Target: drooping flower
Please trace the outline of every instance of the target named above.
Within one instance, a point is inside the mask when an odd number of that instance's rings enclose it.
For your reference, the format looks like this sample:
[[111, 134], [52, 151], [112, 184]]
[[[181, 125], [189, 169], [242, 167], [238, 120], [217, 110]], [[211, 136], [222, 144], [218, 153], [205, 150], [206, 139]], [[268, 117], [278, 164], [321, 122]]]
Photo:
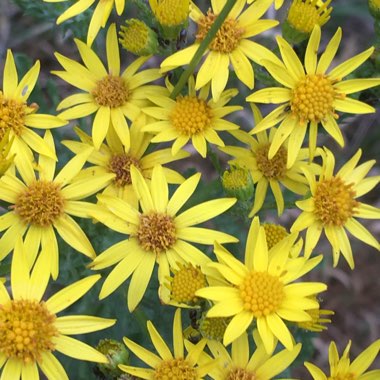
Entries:
[[[28, 254], [27, 258], [29, 267], [33, 267], [40, 245], [43, 250], [48, 250], [52, 258], [50, 271], [54, 279], [58, 277], [59, 265], [58, 246], [54, 230], [55, 229], [64, 241], [78, 251], [91, 258], [95, 257], [95, 252], [90, 242], [79, 225], [70, 215], [85, 218], [90, 218], [89, 211], [93, 205], [82, 200], [103, 188], [111, 181], [114, 175], [105, 173], [84, 180], [72, 179], [79, 173], [94, 148], [87, 148], [66, 163], [59, 173], [55, 176], [56, 164], [55, 159], [40, 155], [38, 163], [38, 176], [34, 170], [31, 161], [23, 161], [23, 169], [20, 173], [22, 180], [18, 178], [14, 172], [9, 171], [0, 180], [0, 199], [11, 204], [9, 211], [0, 217], [1, 230], [6, 230], [0, 240], [0, 258], [3, 259], [13, 249], [18, 238], [25, 235], [25, 243], [28, 249]], [[49, 130], [45, 132], [44, 144], [55, 154], [54, 142]]]
[[[331, 323], [331, 319], [329, 317], [335, 314], [332, 310], [321, 309], [319, 306], [318, 308], [307, 310], [307, 312], [311, 317], [311, 321], [298, 322], [297, 324], [299, 328], [309, 331], [317, 332], [321, 332], [328, 329], [324, 324]], [[318, 302], [320, 302], [315, 297], [311, 297]]]
[[199, 359], [205, 346], [205, 341], [200, 342], [192, 347], [185, 356], [184, 340], [182, 330], [181, 309], [177, 309], [174, 316], [173, 327], [173, 342], [174, 356], [162, 337], [150, 321], [147, 322], [147, 328], [154, 347], [158, 354], [153, 353], [135, 343], [126, 337], [124, 337], [124, 341], [129, 350], [131, 351], [152, 368], [142, 368], [122, 365], [118, 366], [125, 372], [143, 379], [154, 380], [176, 379], [177, 380], [201, 380], [215, 367], [216, 361], [211, 359], [205, 363], [199, 366]]
[[206, 315], [212, 317], [232, 317], [224, 335], [223, 344], [228, 345], [244, 333], [253, 321], [257, 324], [258, 331], [268, 353], [273, 352], [277, 339], [289, 350], [294, 348], [294, 340], [290, 331], [284, 321], [296, 322], [312, 320], [307, 310], [318, 307], [318, 303], [309, 297], [326, 290], [327, 286], [323, 283], [313, 282], [293, 282], [314, 268], [322, 260], [322, 255], [315, 257], [312, 262], [304, 257], [291, 258], [290, 252], [298, 235], [293, 234], [285, 238], [268, 251], [264, 228], [260, 226], [258, 218], [253, 218], [247, 239], [244, 264], [238, 260], [222, 246], [217, 243], [214, 251], [220, 263], [211, 263], [207, 266], [217, 269], [226, 281], [226, 285], [210, 286], [197, 291], [196, 295], [211, 300], [214, 304]]
[[367, 372], [366, 371], [376, 358], [380, 349], [380, 339], [373, 343], [368, 347], [351, 363], [349, 356], [349, 351], [351, 346], [351, 342], [350, 340], [340, 359], [335, 342], [331, 342], [329, 349], [330, 376], [326, 376], [323, 371], [313, 364], [308, 362], [304, 362], [306, 367], [310, 373], [314, 380], [339, 380], [343, 379], [362, 380], [376, 380], [380, 378], [380, 369], [378, 369]]
[[[273, 0], [257, 1], [243, 11], [247, 0], [237, 0], [229, 14], [206, 51], [206, 57], [199, 70], [195, 86], [197, 91], [211, 81], [211, 89], [213, 100], [218, 101], [227, 83], [229, 75], [229, 65], [231, 64], [239, 80], [251, 89], [254, 85], [254, 72], [249, 59], [259, 64], [262, 59], [276, 59], [275, 55], [268, 49], [249, 39], [277, 25], [279, 21], [273, 20], [264, 20], [259, 18], [267, 11]], [[160, 67], [164, 72], [189, 63], [217, 17], [226, 3], [226, 0], [215, 0], [205, 16], [193, 3], [190, 17], [197, 25], [196, 40], [192, 45], [177, 52], [163, 61]]]
[[43, 139], [35, 132], [30, 128], [47, 129], [60, 127], [67, 124], [67, 121], [56, 116], [45, 114], [37, 114], [38, 106], [36, 103], [28, 104], [27, 101], [36, 84], [40, 69], [40, 63], [38, 60], [19, 82], [19, 79], [12, 51], [8, 49], [4, 68], [3, 79], [3, 88], [0, 92], [0, 141], [7, 134], [7, 141], [13, 141], [8, 154], [15, 155], [14, 160], [17, 167], [22, 170], [22, 163], [31, 159], [32, 155], [31, 150], [43, 155], [56, 159], [55, 153], [49, 147]]
[[99, 211], [93, 211], [93, 217], [114, 230], [129, 235], [128, 238], [112, 246], [96, 257], [91, 265], [92, 269], [102, 269], [118, 263], [108, 276], [103, 284], [100, 295], [101, 299], [109, 295], [132, 275], [128, 293], [128, 307], [130, 311], [134, 310], [143, 297], [151, 277], [156, 261], [159, 266], [158, 273], [159, 283], [163, 284], [170, 275], [169, 266], [176, 268], [178, 263], [189, 263], [202, 266], [211, 260], [197, 248], [189, 243], [212, 244], [216, 241], [225, 242], [236, 242], [237, 238], [222, 232], [194, 226], [212, 218], [222, 213], [228, 209], [237, 201], [233, 198], [222, 198], [209, 201], [194, 206], [179, 214], [178, 212], [193, 193], [200, 179], [200, 174], [196, 174], [184, 181], [169, 200], [168, 185], [161, 166], [157, 165], [153, 169], [150, 186], [136, 167], [131, 166], [132, 185], [138, 197], [141, 210], [114, 196], [100, 195], [99, 200], [104, 208], [99, 207]]
[[[96, 8], [93, 12], [89, 27], [88, 28], [87, 41], [87, 45], [91, 46], [97, 35], [100, 29], [105, 27], [112, 11], [115, 6], [116, 11], [119, 16], [124, 12], [125, 4], [126, 0], [78, 0], [73, 4], [60, 15], [57, 20], [57, 25], [65, 21], [82, 13], [91, 7], [95, 1], [97, 2]], [[46, 2], [50, 2], [55, 3], [59, 2], [68, 1], [66, 0], [43, 0]]]
[[379, 250], [380, 245], [377, 241], [363, 225], [355, 219], [359, 218], [378, 219], [380, 215], [380, 209], [370, 205], [357, 201], [358, 198], [373, 189], [380, 182], [380, 176], [366, 177], [376, 160], [369, 161], [357, 166], [362, 153], [360, 148], [348, 162], [344, 164], [338, 172], [334, 175], [335, 159], [333, 153], [326, 148], [322, 154], [323, 162], [322, 172], [318, 179], [311, 173], [307, 174], [311, 195], [308, 199], [296, 202], [296, 204], [302, 211], [292, 226], [291, 231], [300, 231], [307, 228], [305, 247], [305, 256], [309, 257], [320, 237], [323, 230], [333, 249], [333, 266], [337, 266], [341, 251], [352, 270], [355, 266], [351, 247], [347, 234], [346, 229], [355, 237]]
[[268, 156], [271, 160], [279, 150], [285, 140], [289, 137], [288, 152], [288, 167], [293, 165], [304, 141], [307, 129], [309, 128], [309, 136], [310, 158], [314, 157], [317, 140], [318, 126], [321, 125], [341, 146], [345, 146], [343, 136], [336, 121], [338, 117], [337, 111], [342, 112], [359, 114], [375, 112], [373, 107], [361, 101], [348, 97], [349, 94], [376, 86], [380, 84], [380, 78], [353, 79], [343, 80], [347, 75], [351, 73], [367, 59], [375, 49], [372, 47], [331, 69], [330, 66], [338, 48], [341, 38], [341, 29], [339, 28], [329, 43], [318, 61], [317, 56], [321, 35], [320, 27], [316, 24], [310, 37], [306, 51], [303, 65], [293, 49], [283, 38], [278, 36], [277, 40], [284, 63], [274, 62], [265, 59], [261, 62], [273, 77], [285, 87], [271, 87], [260, 90], [247, 97], [248, 101], [252, 102], [281, 104], [252, 129], [251, 134], [259, 133], [280, 123], [273, 139]]
[[[173, 156], [170, 148], [156, 150], [152, 152], [148, 153], [147, 152], [152, 136], [149, 134], [141, 132], [141, 127], [146, 124], [144, 114], [140, 114], [136, 120], [132, 123], [130, 128], [131, 142], [130, 146], [126, 147], [121, 141], [111, 125], [106, 138], [108, 144], [102, 143], [99, 150], [93, 150], [91, 154], [88, 158], [88, 162], [95, 165], [82, 170], [79, 175], [81, 179], [90, 178], [112, 172], [115, 176], [112, 180], [106, 187], [103, 192], [105, 194], [119, 197], [132, 205], [138, 209], [138, 199], [133, 189], [130, 171], [130, 166], [133, 165], [138, 169], [146, 180], [151, 180], [153, 167], [158, 164], [163, 165], [189, 156], [189, 153], [182, 150]], [[63, 141], [63, 144], [76, 154], [78, 154], [89, 147], [94, 148], [93, 140], [84, 132], [76, 128], [76, 131], [82, 142], [72, 141]], [[182, 183], [184, 179], [180, 174], [169, 168], [163, 167], [163, 171], [168, 182], [176, 184]]]
[[137, 71], [146, 61], [149, 57], [140, 57], [128, 66], [121, 74], [119, 49], [115, 23], [108, 28], [106, 43], [106, 47], [108, 66], [108, 72], [93, 50], [79, 39], [75, 41], [84, 64], [83, 65], [58, 53], [55, 54], [57, 59], [66, 71], [52, 71], [60, 78], [83, 91], [67, 97], [58, 105], [58, 110], [66, 109], [58, 115], [69, 120], [84, 117], [95, 113], [92, 130], [92, 136], [95, 148], [99, 149], [109, 129], [111, 124], [124, 145], [129, 149], [130, 143], [130, 137], [128, 124], [126, 118], [132, 121], [139, 115], [141, 106], [145, 105], [146, 91], [153, 88], [157, 92], [160, 87], [145, 84], [158, 79], [161, 75], [157, 69], [149, 69], [138, 72]]
[[269, 186], [275, 198], [278, 214], [279, 216], [283, 213], [285, 204], [281, 186], [283, 186], [295, 194], [304, 195], [308, 191], [307, 180], [303, 173], [303, 169], [307, 168], [312, 172], [316, 174], [320, 172], [320, 167], [314, 163], [309, 163], [309, 150], [305, 148], [300, 149], [292, 165], [289, 165], [288, 152], [290, 148], [288, 141], [284, 143], [272, 158], [268, 158], [268, 153], [270, 150], [275, 136], [277, 132], [275, 128], [272, 128], [268, 136], [267, 131], [259, 132], [256, 138], [241, 130], [235, 131], [231, 131], [231, 134], [240, 141], [248, 145], [248, 148], [236, 146], [227, 146], [218, 149], [234, 157], [228, 164], [236, 165], [249, 170], [255, 187], [254, 200], [253, 206], [249, 216], [251, 217], [257, 213], [262, 207], [267, 196]]
[[150, 140], [154, 143], [173, 141], [172, 149], [173, 156], [190, 140], [196, 150], [202, 157], [206, 157], [207, 153], [207, 142], [220, 146], [224, 146], [223, 140], [219, 137], [218, 132], [234, 130], [240, 128], [237, 124], [221, 119], [225, 116], [235, 111], [241, 110], [242, 106], [225, 106], [238, 93], [238, 89], [231, 89], [223, 91], [218, 101], [208, 100], [210, 85], [206, 84], [197, 94], [195, 87], [194, 78], [190, 77], [188, 84], [188, 95], [184, 96], [180, 95], [174, 100], [169, 97], [174, 87], [166, 80], [167, 92], [163, 95], [152, 93], [147, 95], [148, 99], [157, 105], [156, 107], [144, 107], [142, 111], [158, 120], [143, 127], [142, 130], [157, 135]]
[[69, 336], [71, 335], [87, 333], [104, 329], [113, 325], [116, 320], [102, 318], [84, 315], [58, 316], [57, 314], [70, 306], [88, 292], [96, 282], [100, 279], [100, 275], [93, 275], [80, 280], [62, 289], [44, 301], [42, 299], [47, 287], [50, 275], [50, 262], [52, 258], [47, 249], [42, 250], [30, 274], [28, 266], [28, 247], [20, 238], [16, 239], [11, 271], [11, 277], [12, 299], [6, 288], [0, 281], [0, 364], [2, 368], [1, 378], [14, 380], [27, 379], [40, 379], [38, 368], [43, 372], [48, 380], [69, 380], [64, 368], [52, 353], [56, 351], [77, 359], [103, 363], [107, 363], [108, 359], [98, 351], [84, 343]]

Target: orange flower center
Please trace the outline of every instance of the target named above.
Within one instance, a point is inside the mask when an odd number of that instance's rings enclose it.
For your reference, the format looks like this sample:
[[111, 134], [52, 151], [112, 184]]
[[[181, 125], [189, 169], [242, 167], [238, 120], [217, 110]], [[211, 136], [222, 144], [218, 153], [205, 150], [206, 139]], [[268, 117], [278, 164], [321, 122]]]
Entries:
[[[240, 41], [245, 33], [245, 29], [240, 26], [238, 20], [232, 19], [226, 19], [221, 26], [210, 44], [208, 49], [215, 51], [226, 54], [233, 52], [238, 46]], [[196, 35], [196, 40], [199, 42], [203, 40], [209, 31], [211, 27], [215, 21], [218, 15], [214, 14], [210, 9], [205, 16], [197, 21], [198, 27]]]
[[225, 379], [226, 380], [256, 380], [256, 376], [254, 372], [248, 371], [242, 368], [233, 368], [235, 369], [231, 369]]
[[38, 180], [30, 184], [23, 192], [19, 194], [14, 207], [15, 212], [19, 215], [22, 220], [27, 223], [34, 224], [41, 227], [46, 227], [52, 225], [56, 219], [58, 219], [64, 212], [65, 200], [60, 189], [60, 185], [49, 181]]
[[170, 359], [162, 361], [159, 366], [155, 368], [155, 371], [153, 375], [153, 380], [197, 380], [198, 376], [196, 371], [191, 365], [188, 361], [182, 358], [173, 358], [175, 359]]
[[119, 76], [108, 75], [97, 82], [96, 88], [92, 91], [92, 96], [94, 97], [94, 101], [100, 106], [115, 108], [123, 106], [129, 99], [129, 91], [127, 86], [123, 78]]
[[332, 115], [337, 118], [338, 117], [334, 112], [333, 103], [334, 99], [337, 95], [333, 87], [333, 84], [327, 76], [322, 74], [311, 74], [306, 76], [293, 88], [290, 104], [291, 110], [294, 115], [299, 118], [301, 122], [310, 121], [319, 122], [327, 117], [327, 115]]
[[114, 178], [114, 182], [117, 187], [122, 187], [126, 185], [130, 185], [132, 183], [131, 179], [130, 168], [132, 164], [137, 168], [140, 169], [139, 161], [132, 156], [125, 154], [114, 154], [110, 159], [108, 163], [108, 169], [117, 176]]
[[177, 240], [176, 235], [176, 230], [173, 218], [166, 214], [153, 212], [149, 214], [142, 214], [140, 217], [140, 222], [137, 233], [137, 238], [142, 248], [146, 251], [151, 251], [157, 254], [164, 252], [173, 246]]
[[171, 298], [177, 302], [184, 303], [188, 303], [192, 304], [197, 302], [198, 298], [195, 296], [195, 292], [199, 289], [207, 286], [207, 284], [205, 276], [202, 272], [199, 267], [195, 267], [190, 263], [186, 265], [180, 265], [180, 269], [177, 271], [175, 271], [173, 278], [169, 278], [171, 283], [169, 286], [171, 291]]
[[284, 284], [276, 277], [264, 272], [251, 271], [247, 276], [239, 287], [241, 299], [243, 300], [244, 305], [244, 309], [253, 313], [254, 317], [258, 318], [269, 315], [278, 310], [285, 296], [284, 293]]
[[174, 127], [180, 135], [192, 136], [205, 130], [210, 127], [212, 118], [212, 111], [205, 101], [196, 97], [184, 96], [179, 96], [176, 100], [176, 104], [170, 115], [170, 119]]
[[34, 300], [12, 300], [7, 303], [0, 306], [0, 352], [8, 358], [21, 360], [25, 363], [32, 363], [41, 360], [41, 354], [46, 351], [54, 351], [53, 337], [58, 336], [58, 331], [54, 324], [56, 316], [50, 313], [43, 302], [38, 302]]
[[268, 179], [280, 180], [284, 178], [286, 174], [287, 170], [286, 166], [287, 162], [287, 151], [285, 147], [281, 146], [275, 155], [270, 160], [268, 157], [268, 152], [271, 144], [269, 144], [259, 147], [256, 152], [255, 151], [258, 170]]
[[21, 102], [17, 100], [5, 98], [2, 92], [0, 90], [0, 141], [6, 133], [10, 128], [16, 135], [20, 136], [24, 127], [25, 129], [25, 118], [27, 111], [27, 107], [26, 103]]
[[318, 183], [314, 197], [315, 213], [320, 220], [324, 225], [335, 226], [343, 226], [349, 218], [353, 216], [355, 212], [355, 208], [359, 206], [359, 202], [354, 199], [356, 194], [352, 184], [348, 184], [338, 177], [333, 177], [330, 179], [325, 179]]

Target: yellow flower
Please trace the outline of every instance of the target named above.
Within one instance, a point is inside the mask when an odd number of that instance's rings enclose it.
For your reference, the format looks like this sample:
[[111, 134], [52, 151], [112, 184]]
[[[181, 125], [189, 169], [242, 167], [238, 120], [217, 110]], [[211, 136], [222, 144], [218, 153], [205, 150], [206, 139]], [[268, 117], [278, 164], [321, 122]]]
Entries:
[[364, 62], [372, 53], [374, 49], [372, 47], [340, 64], [331, 70], [329, 68], [339, 46], [341, 38], [341, 29], [339, 28], [329, 43], [318, 61], [317, 56], [321, 34], [320, 28], [317, 24], [313, 30], [308, 43], [303, 66], [292, 47], [282, 37], [276, 37], [284, 63], [271, 61], [263, 59], [262, 63], [273, 77], [285, 87], [273, 87], [260, 90], [247, 97], [249, 102], [270, 103], [284, 103], [274, 110], [255, 126], [251, 133], [258, 133], [280, 123], [269, 150], [269, 158], [273, 158], [285, 140], [290, 136], [288, 148], [288, 166], [292, 165], [295, 161], [306, 134], [307, 128], [310, 127], [309, 136], [309, 143], [311, 159], [313, 158], [316, 147], [318, 127], [319, 123], [341, 146], [345, 146], [343, 136], [336, 121], [338, 117], [336, 111], [359, 114], [374, 112], [374, 108], [358, 100], [353, 99], [346, 96], [352, 93], [376, 86], [380, 84], [380, 78], [341, 80]]
[[[254, 85], [254, 72], [249, 59], [259, 64], [262, 59], [276, 59], [275, 55], [268, 49], [255, 42], [251, 41], [250, 38], [277, 25], [279, 21], [273, 20], [263, 20], [259, 18], [267, 11], [273, 0], [264, 0], [256, 2], [243, 11], [247, 0], [237, 0], [229, 14], [206, 51], [206, 57], [199, 70], [195, 87], [198, 90], [211, 81], [211, 89], [213, 100], [218, 101], [227, 83], [229, 75], [229, 65], [231, 64], [239, 80], [251, 89]], [[167, 71], [187, 64], [191, 61], [199, 46], [217, 17], [226, 3], [226, 0], [215, 0], [205, 16], [193, 3], [190, 17], [198, 26], [195, 42], [190, 46], [175, 53], [163, 61], [161, 65], [162, 71]]]
[[200, 380], [204, 378], [216, 364], [215, 360], [211, 360], [201, 366], [197, 364], [205, 346], [205, 341], [200, 342], [189, 350], [186, 356], [185, 355], [181, 316], [181, 310], [177, 309], [175, 313], [173, 324], [173, 340], [174, 356], [171, 352], [164, 340], [149, 320], [147, 323], [147, 328], [152, 342], [159, 356], [149, 351], [124, 336], [124, 341], [129, 350], [133, 352], [137, 357], [149, 365], [152, 369], [135, 367], [124, 365], [119, 365], [119, 368], [125, 372], [142, 379], [157, 380], [175, 379], [176, 380]]
[[[95, 1], [97, 2], [96, 7], [92, 14], [92, 16], [88, 30], [87, 39], [87, 45], [91, 46], [98, 33], [100, 29], [105, 27], [106, 25], [112, 10], [115, 6], [116, 11], [119, 16], [124, 12], [125, 4], [126, 0], [78, 0], [66, 10], [59, 16], [57, 20], [57, 25], [69, 19], [82, 13], [91, 7]], [[43, 0], [46, 2], [50, 2], [55, 3], [59, 2], [68, 1], [66, 0]]]
[[272, 352], [278, 339], [287, 349], [292, 350], [294, 346], [294, 340], [284, 321], [297, 322], [311, 320], [307, 310], [318, 307], [318, 303], [309, 297], [325, 290], [327, 286], [323, 283], [303, 282], [291, 283], [314, 268], [322, 260], [322, 255], [309, 260], [303, 257], [291, 258], [290, 252], [298, 235], [293, 234], [281, 241], [268, 251], [264, 228], [260, 226], [258, 218], [254, 218], [248, 234], [245, 252], [245, 260], [243, 264], [217, 242], [214, 251], [220, 263], [211, 263], [207, 266], [217, 269], [227, 282], [225, 285], [207, 287], [197, 291], [196, 295], [212, 300], [215, 304], [208, 312], [207, 317], [233, 317], [228, 325], [224, 335], [223, 345], [228, 345], [245, 332], [252, 322], [256, 322], [258, 330], [267, 352]]
[[130, 144], [130, 138], [128, 125], [126, 118], [132, 121], [139, 115], [141, 106], [145, 105], [146, 91], [153, 88], [158, 92], [159, 86], [146, 86], [145, 84], [161, 77], [157, 69], [149, 69], [136, 73], [139, 68], [147, 61], [148, 57], [141, 57], [136, 60], [120, 74], [120, 63], [119, 48], [115, 24], [111, 24], [108, 30], [106, 44], [108, 67], [108, 72], [101, 61], [90, 47], [81, 41], [75, 41], [84, 64], [84, 66], [75, 61], [56, 53], [56, 57], [65, 70], [52, 72], [70, 84], [84, 91], [65, 98], [58, 106], [58, 110], [66, 109], [59, 116], [70, 120], [87, 116], [95, 113], [93, 124], [92, 136], [95, 148], [99, 149], [108, 131], [111, 124], [122, 142], [128, 149]]
[[332, 0], [328, 0], [320, 5], [318, 5], [319, 1], [317, 0], [293, 0], [288, 12], [287, 21], [290, 25], [294, 29], [299, 32], [309, 34], [312, 32], [315, 25], [323, 26], [330, 18], [330, 15], [332, 11], [332, 7], [328, 7]]
[[[48, 250], [52, 258], [49, 270], [53, 278], [57, 278], [59, 269], [58, 254], [58, 246], [54, 230], [55, 229], [64, 241], [78, 251], [91, 258], [95, 257], [95, 252], [90, 242], [78, 224], [70, 215], [83, 218], [90, 217], [89, 212], [93, 205], [81, 200], [97, 192], [110, 182], [114, 174], [104, 174], [83, 180], [72, 180], [80, 171], [94, 148], [87, 148], [69, 161], [65, 165], [55, 177], [56, 160], [40, 155], [38, 163], [38, 177], [34, 171], [31, 160], [23, 162], [23, 169], [20, 173], [22, 181], [13, 173], [9, 172], [0, 179], [0, 199], [11, 204], [10, 211], [0, 217], [1, 230], [6, 230], [0, 240], [0, 258], [2, 259], [13, 249], [18, 238], [25, 235], [25, 243], [28, 249], [28, 264], [31, 269], [36, 258], [39, 247], [43, 250]], [[46, 131], [44, 142], [55, 155], [54, 142], [50, 131]]]
[[309, 362], [305, 362], [306, 367], [310, 373], [314, 380], [341, 380], [345, 379], [350, 380], [378, 380], [380, 377], [380, 370], [373, 370], [365, 373], [365, 372], [375, 359], [379, 352], [380, 348], [380, 339], [368, 346], [351, 364], [349, 356], [349, 352], [351, 345], [351, 340], [348, 344], [345, 349], [341, 358], [340, 359], [335, 342], [331, 342], [329, 350], [330, 376], [326, 376], [321, 369]]
[[167, 91], [165, 95], [161, 95], [152, 93], [147, 95], [148, 99], [157, 105], [157, 107], [147, 107], [143, 108], [143, 112], [159, 120], [142, 127], [142, 131], [150, 132], [157, 135], [150, 140], [154, 143], [170, 141], [174, 141], [172, 148], [173, 155], [177, 153], [190, 139], [195, 149], [202, 157], [206, 157], [207, 153], [207, 142], [220, 146], [224, 146], [224, 143], [217, 133], [220, 131], [227, 131], [238, 129], [239, 126], [221, 118], [232, 112], [243, 109], [241, 106], [225, 106], [238, 93], [238, 89], [230, 89], [223, 92], [218, 101], [211, 100], [207, 101], [209, 94], [210, 85], [205, 85], [197, 95], [194, 86], [194, 78], [190, 77], [188, 84], [188, 95], [183, 96], [179, 95], [174, 101], [169, 97], [173, 87], [167, 80]]
[[271, 159], [267, 157], [272, 145], [274, 137], [278, 131], [273, 127], [268, 136], [266, 130], [257, 134], [257, 139], [241, 130], [231, 132], [232, 135], [240, 141], [248, 145], [249, 148], [234, 146], [229, 146], [219, 149], [235, 158], [228, 163], [232, 165], [237, 165], [250, 171], [253, 182], [256, 186], [255, 190], [253, 207], [249, 215], [251, 217], [257, 213], [262, 207], [267, 196], [269, 186], [275, 198], [278, 214], [279, 216], [284, 212], [284, 198], [282, 194], [282, 186], [299, 195], [304, 195], [308, 190], [307, 181], [302, 170], [307, 168], [314, 173], [319, 173], [320, 168], [317, 164], [308, 162], [309, 150], [304, 148], [299, 150], [293, 164], [289, 165], [288, 153], [289, 149], [289, 145], [286, 141]]
[[[297, 357], [301, 349], [301, 344], [297, 344], [290, 350], [282, 350], [273, 355], [273, 351], [268, 354], [256, 329], [253, 334], [256, 346], [254, 353], [250, 356], [248, 333], [245, 332], [239, 337], [232, 342], [231, 356], [225, 347], [221, 343], [214, 340], [208, 340], [207, 345], [215, 359], [218, 359], [216, 368], [212, 370], [210, 374], [213, 380], [270, 380], [288, 368]], [[201, 358], [205, 360], [210, 357], [204, 353]], [[188, 343], [186, 347], [190, 346]]]
[[352, 270], [355, 266], [350, 243], [345, 228], [355, 237], [379, 250], [380, 246], [377, 241], [364, 226], [359, 223], [356, 218], [378, 219], [380, 215], [380, 209], [364, 203], [358, 202], [356, 199], [373, 189], [380, 182], [380, 176], [365, 178], [367, 174], [375, 163], [375, 159], [357, 166], [362, 153], [360, 148], [355, 155], [334, 175], [335, 157], [326, 147], [322, 155], [323, 161], [322, 172], [317, 182], [314, 174], [307, 175], [312, 197], [295, 203], [303, 211], [292, 226], [291, 231], [300, 231], [307, 228], [305, 247], [305, 256], [309, 257], [317, 243], [323, 230], [333, 249], [333, 262], [334, 268], [338, 263], [341, 251]]
[[15, 156], [14, 154], [10, 154], [11, 147], [13, 143], [14, 139], [14, 135], [12, 139], [9, 139], [9, 135], [10, 131], [9, 129], [3, 136], [0, 140], [0, 177], [4, 175], [14, 161]]
[[190, 0], [149, 0], [149, 3], [155, 17], [162, 27], [172, 27], [179, 26], [187, 20], [190, 8]]
[[69, 307], [89, 291], [96, 282], [100, 279], [99, 275], [89, 276], [66, 287], [44, 301], [42, 299], [48, 284], [51, 257], [48, 250], [42, 250], [30, 275], [28, 265], [28, 246], [20, 238], [16, 239], [11, 271], [11, 278], [12, 298], [8, 295], [8, 289], [0, 282], [0, 363], [2, 370], [1, 378], [14, 380], [25, 379], [40, 379], [38, 366], [48, 380], [68, 380], [65, 370], [53, 354], [56, 351], [77, 359], [103, 363], [107, 363], [108, 359], [102, 354], [93, 348], [78, 340], [70, 337], [70, 335], [87, 333], [104, 329], [113, 325], [117, 321], [109, 319], [82, 315], [60, 317], [56, 314]]
[[[272, 0], [272, 4], [274, 1], [275, 9], [277, 10], [282, 7], [282, 6], [284, 2], [284, 0]], [[261, 1], [259, 0], [247, 0], [247, 3], [250, 4], [255, 1]]]
[[67, 121], [52, 115], [44, 114], [37, 114], [38, 106], [35, 102], [28, 105], [27, 102], [29, 96], [33, 90], [38, 78], [40, 67], [38, 60], [31, 69], [19, 81], [16, 67], [12, 52], [8, 49], [3, 74], [3, 89], [0, 93], [0, 140], [7, 134], [9, 141], [13, 141], [12, 145], [9, 151], [10, 155], [15, 155], [14, 162], [18, 168], [22, 167], [23, 162], [32, 159], [32, 153], [30, 149], [46, 156], [56, 159], [55, 154], [38, 134], [33, 131], [30, 127], [41, 129], [49, 129], [59, 127], [67, 124]]
[[132, 276], [128, 292], [128, 307], [130, 311], [134, 310], [141, 300], [149, 283], [155, 263], [159, 265], [158, 273], [159, 283], [163, 284], [170, 274], [169, 267], [177, 267], [177, 262], [183, 263], [187, 262], [201, 266], [210, 261], [208, 257], [188, 242], [204, 244], [211, 244], [215, 241], [226, 242], [237, 242], [236, 238], [225, 233], [204, 228], [192, 227], [222, 213], [231, 207], [237, 200], [232, 198], [223, 198], [213, 200], [196, 205], [177, 215], [178, 212], [193, 193], [200, 179], [200, 174], [195, 174], [180, 185], [169, 200], [168, 185], [161, 166], [157, 165], [153, 170], [150, 186], [136, 167], [131, 166], [132, 185], [139, 199], [141, 212], [123, 200], [113, 196], [99, 195], [99, 200], [105, 207], [93, 212], [93, 217], [112, 229], [131, 236], [110, 247], [94, 259], [91, 269], [102, 269], [118, 263], [108, 276], [102, 287], [100, 295], [101, 299], [109, 295], [126, 280]]
[[[327, 317], [335, 314], [332, 310], [320, 309], [320, 307], [317, 308], [308, 310], [307, 309], [307, 313], [311, 316], [311, 321], [299, 322], [297, 323], [298, 327], [307, 331], [320, 332], [327, 330], [327, 326], [324, 325], [327, 323], [331, 323], [331, 319], [327, 318]], [[310, 297], [317, 301], [316, 297]]]
[[[177, 160], [188, 157], [189, 153], [181, 150], [173, 157], [170, 148], [162, 149], [147, 153], [151, 138], [151, 135], [141, 132], [141, 128], [145, 123], [145, 115], [141, 114], [132, 124], [130, 130], [131, 140], [131, 144], [129, 148], [124, 145], [114, 131], [113, 127], [110, 128], [107, 138], [108, 144], [103, 143], [98, 151], [93, 150], [87, 161], [95, 165], [82, 170], [79, 175], [81, 179], [90, 178], [112, 172], [115, 176], [104, 190], [104, 194], [116, 196], [123, 199], [134, 207], [138, 209], [138, 200], [132, 186], [130, 168], [132, 164], [140, 171], [145, 179], [150, 180], [151, 178], [153, 167], [158, 164], [162, 165]], [[62, 141], [63, 144], [76, 154], [78, 154], [84, 150], [94, 146], [90, 136], [76, 127], [76, 131], [82, 142], [72, 141]], [[173, 183], [178, 184], [183, 182], [184, 178], [177, 172], [169, 168], [163, 167], [164, 174], [168, 183]]]

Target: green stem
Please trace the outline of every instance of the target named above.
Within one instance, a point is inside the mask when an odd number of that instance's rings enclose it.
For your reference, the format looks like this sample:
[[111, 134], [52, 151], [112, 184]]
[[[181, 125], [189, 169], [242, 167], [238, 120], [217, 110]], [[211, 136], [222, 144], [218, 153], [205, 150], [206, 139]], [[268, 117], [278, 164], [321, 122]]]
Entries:
[[226, 4], [212, 25], [210, 29], [205, 37], [200, 44], [196, 52], [190, 62], [186, 70], [182, 74], [172, 92], [170, 96], [171, 99], [175, 99], [181, 91], [187, 82], [190, 75], [194, 72], [195, 68], [201, 59], [204, 53], [227, 17], [232, 8], [235, 4], [237, 0], [227, 0]]

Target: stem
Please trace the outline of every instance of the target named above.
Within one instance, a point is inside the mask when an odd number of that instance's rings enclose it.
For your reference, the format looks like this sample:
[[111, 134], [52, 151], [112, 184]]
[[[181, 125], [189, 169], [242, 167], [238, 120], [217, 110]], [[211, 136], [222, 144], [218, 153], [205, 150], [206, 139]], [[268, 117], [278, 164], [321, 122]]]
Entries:
[[181, 75], [179, 79], [170, 96], [171, 99], [175, 99], [187, 82], [190, 75], [194, 72], [195, 68], [201, 59], [204, 53], [227, 17], [232, 8], [235, 4], [237, 0], [228, 0], [218, 16], [215, 20], [209, 31], [205, 37], [200, 44], [196, 52], [190, 62], [188, 66]]

